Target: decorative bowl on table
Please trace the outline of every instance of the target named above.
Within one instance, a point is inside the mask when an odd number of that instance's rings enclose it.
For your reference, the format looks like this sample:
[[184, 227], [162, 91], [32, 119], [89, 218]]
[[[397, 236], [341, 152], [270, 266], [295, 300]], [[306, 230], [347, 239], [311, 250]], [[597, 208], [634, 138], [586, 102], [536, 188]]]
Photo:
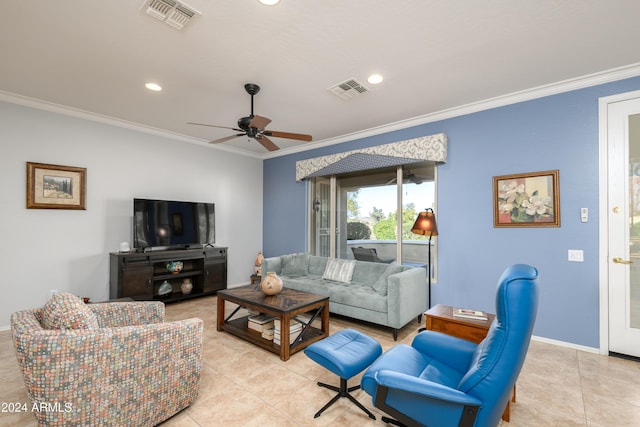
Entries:
[[170, 273], [175, 274], [179, 273], [183, 268], [183, 262], [181, 261], [172, 261], [166, 264], [166, 268]]

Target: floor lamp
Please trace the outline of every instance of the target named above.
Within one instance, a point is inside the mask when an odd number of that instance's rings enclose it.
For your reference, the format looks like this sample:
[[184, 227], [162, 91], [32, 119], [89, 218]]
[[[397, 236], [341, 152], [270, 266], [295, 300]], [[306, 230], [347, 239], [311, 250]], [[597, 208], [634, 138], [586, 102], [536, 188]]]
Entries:
[[424, 212], [420, 212], [411, 230], [414, 234], [424, 235], [429, 237], [428, 242], [428, 264], [427, 268], [428, 286], [428, 308], [431, 308], [431, 279], [432, 273], [431, 250], [431, 241], [433, 236], [437, 236], [438, 233], [435, 215], [433, 209], [427, 208]]

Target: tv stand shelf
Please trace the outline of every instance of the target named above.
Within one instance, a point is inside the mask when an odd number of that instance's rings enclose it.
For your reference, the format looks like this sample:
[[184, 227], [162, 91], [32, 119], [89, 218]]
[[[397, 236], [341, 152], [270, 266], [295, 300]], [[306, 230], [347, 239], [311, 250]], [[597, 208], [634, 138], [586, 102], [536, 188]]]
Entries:
[[[226, 289], [227, 285], [227, 248], [219, 247], [208, 247], [196, 249], [165, 250], [123, 253], [118, 252], [110, 253], [110, 299], [130, 297], [135, 300], [143, 300], [172, 302], [214, 294], [219, 290]], [[183, 261], [183, 269], [178, 273], [173, 274], [167, 271], [166, 264], [172, 261]], [[164, 280], [172, 285], [172, 293], [165, 296], [158, 295], [158, 291]], [[193, 286], [191, 293], [183, 294], [180, 287], [185, 278], [191, 279]]]

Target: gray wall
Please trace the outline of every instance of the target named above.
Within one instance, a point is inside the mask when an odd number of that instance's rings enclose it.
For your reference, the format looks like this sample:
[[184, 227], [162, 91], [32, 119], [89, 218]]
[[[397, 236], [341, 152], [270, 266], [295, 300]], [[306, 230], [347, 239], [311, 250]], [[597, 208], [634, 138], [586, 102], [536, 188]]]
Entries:
[[[182, 142], [132, 130], [8, 103], [0, 102], [0, 138], [2, 150], [0, 174], [3, 192], [0, 201], [0, 259], [3, 265], [1, 277], [0, 328], [8, 327], [10, 314], [17, 310], [42, 306], [49, 297], [49, 290], [54, 289], [88, 297], [95, 301], [108, 299], [108, 252], [118, 251], [120, 242], [132, 240], [132, 198], [137, 197], [212, 202], [216, 204], [216, 225], [217, 245], [229, 247], [229, 286], [248, 283], [255, 257], [262, 245], [262, 229], [259, 223], [252, 228], [246, 226], [262, 215], [262, 160], [220, 150], [210, 146]], [[26, 209], [26, 161], [87, 168], [87, 211]]]

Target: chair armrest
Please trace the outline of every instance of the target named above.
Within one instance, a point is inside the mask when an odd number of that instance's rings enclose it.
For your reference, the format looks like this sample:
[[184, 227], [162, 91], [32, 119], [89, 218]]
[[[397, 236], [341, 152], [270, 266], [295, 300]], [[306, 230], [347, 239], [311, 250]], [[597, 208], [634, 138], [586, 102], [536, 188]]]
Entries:
[[117, 302], [94, 304], [89, 304], [88, 307], [97, 317], [99, 326], [107, 328], [119, 327], [160, 323], [164, 321], [164, 303], [157, 301], [140, 301], [138, 302]]
[[380, 370], [374, 375], [377, 385], [374, 402], [375, 406], [387, 413], [403, 424], [412, 426], [425, 425], [432, 427], [445, 427], [457, 426], [472, 427], [475, 423], [477, 414], [482, 405], [481, 401], [458, 390], [413, 376], [390, 370]]
[[466, 372], [468, 368], [475, 350], [478, 344], [439, 332], [427, 330], [419, 333], [415, 336], [411, 345], [418, 351], [447, 365], [459, 372]]
[[476, 406], [480, 406], [482, 402], [474, 397], [458, 390], [430, 381], [395, 371], [387, 370], [381, 370], [375, 374], [375, 379], [379, 385], [390, 388], [413, 394], [420, 397], [444, 401], [459, 405]]

